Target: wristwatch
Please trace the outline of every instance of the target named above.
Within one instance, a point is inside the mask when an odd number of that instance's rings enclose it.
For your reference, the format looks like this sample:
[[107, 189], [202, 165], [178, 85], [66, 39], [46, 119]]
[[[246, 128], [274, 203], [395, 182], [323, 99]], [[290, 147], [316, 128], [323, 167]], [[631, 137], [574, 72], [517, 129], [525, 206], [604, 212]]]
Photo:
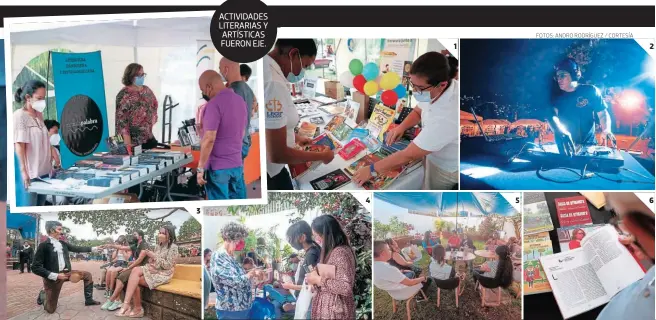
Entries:
[[375, 171], [374, 164], [371, 164], [370, 167], [370, 173], [372, 177], [376, 178], [378, 175], [379, 174]]

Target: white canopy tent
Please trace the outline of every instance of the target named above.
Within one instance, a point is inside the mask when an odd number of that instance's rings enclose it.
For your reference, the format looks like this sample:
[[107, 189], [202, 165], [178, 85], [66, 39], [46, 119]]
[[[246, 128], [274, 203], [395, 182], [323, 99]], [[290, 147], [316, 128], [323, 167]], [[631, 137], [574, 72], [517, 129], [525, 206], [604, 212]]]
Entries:
[[[89, 22], [90, 21], [30, 24], [21, 28], [28, 31], [12, 32], [10, 37], [12, 54], [11, 69], [12, 83], [31, 59], [50, 50], [61, 49], [79, 52], [102, 51], [102, 57], [108, 120], [110, 135], [114, 135], [115, 96], [123, 86], [121, 80], [125, 67], [130, 63], [136, 62], [142, 65], [147, 74], [146, 83], [156, 95], [159, 103], [158, 122], [153, 131], [156, 138], [162, 142], [162, 112], [165, 95], [171, 95], [174, 104], [179, 103], [172, 113], [172, 141], [177, 140], [177, 130], [183, 120], [195, 118], [197, 106], [203, 103], [197, 81], [199, 68], [218, 70], [220, 56], [211, 43], [210, 30], [211, 13], [195, 13], [196, 17], [156, 18]], [[249, 65], [254, 72], [248, 83], [257, 96], [257, 69], [255, 63]], [[46, 75], [34, 76], [43, 80]], [[257, 121], [251, 121], [255, 126]]]

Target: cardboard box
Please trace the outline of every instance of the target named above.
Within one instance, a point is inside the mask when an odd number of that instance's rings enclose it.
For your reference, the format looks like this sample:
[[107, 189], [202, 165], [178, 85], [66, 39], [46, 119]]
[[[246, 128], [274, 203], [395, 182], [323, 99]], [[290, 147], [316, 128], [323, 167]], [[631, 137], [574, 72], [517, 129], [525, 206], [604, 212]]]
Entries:
[[108, 204], [131, 203], [138, 203], [139, 201], [138, 196], [135, 194], [113, 194], [109, 196], [101, 199], [97, 199], [93, 201], [93, 204]]
[[352, 100], [360, 104], [360, 106], [356, 120], [357, 124], [364, 120], [369, 118], [369, 97], [363, 93], [359, 92], [360, 91], [355, 91], [352, 95]]
[[327, 81], [324, 83], [325, 87], [325, 95], [334, 99], [339, 100], [344, 99], [344, 89], [342, 85], [337, 81]]

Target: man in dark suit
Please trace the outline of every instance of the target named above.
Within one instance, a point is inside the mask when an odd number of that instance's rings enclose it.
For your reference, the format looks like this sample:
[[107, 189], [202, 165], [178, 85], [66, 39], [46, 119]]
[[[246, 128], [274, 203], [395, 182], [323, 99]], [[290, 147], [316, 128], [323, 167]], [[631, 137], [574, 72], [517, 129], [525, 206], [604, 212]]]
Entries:
[[23, 249], [22, 247], [19, 254], [20, 262], [20, 273], [24, 273], [24, 266], [27, 265], [27, 269], [28, 273], [31, 273], [31, 264], [33, 259], [34, 251], [34, 250], [30, 245], [28, 241], [25, 241], [24, 244]]
[[57, 221], [47, 221], [45, 226], [48, 238], [38, 246], [32, 267], [35, 274], [43, 278], [44, 289], [40, 294], [45, 296], [43, 300], [44, 304], [44, 309], [49, 313], [54, 313], [57, 308], [58, 298], [63, 284], [67, 281], [75, 283], [80, 280], [84, 280], [84, 288], [85, 306], [98, 305], [101, 303], [93, 300], [93, 282], [91, 273], [84, 271], [80, 271], [72, 270], [69, 256], [69, 252], [91, 252], [103, 247], [79, 247], [72, 245], [67, 242], [59, 240], [62, 233], [62, 224]]

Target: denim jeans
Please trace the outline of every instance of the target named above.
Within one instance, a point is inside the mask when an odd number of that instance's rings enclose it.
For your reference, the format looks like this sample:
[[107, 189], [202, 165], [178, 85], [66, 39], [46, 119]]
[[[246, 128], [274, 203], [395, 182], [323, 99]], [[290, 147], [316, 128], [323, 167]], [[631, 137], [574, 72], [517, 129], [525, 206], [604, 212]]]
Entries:
[[404, 272], [404, 275], [409, 279], [414, 279], [415, 277], [415, 273], [412, 271], [408, 271]]
[[208, 200], [244, 199], [247, 199], [244, 177], [243, 167], [237, 167], [237, 168], [214, 170], [207, 170], [207, 183], [205, 186]]

